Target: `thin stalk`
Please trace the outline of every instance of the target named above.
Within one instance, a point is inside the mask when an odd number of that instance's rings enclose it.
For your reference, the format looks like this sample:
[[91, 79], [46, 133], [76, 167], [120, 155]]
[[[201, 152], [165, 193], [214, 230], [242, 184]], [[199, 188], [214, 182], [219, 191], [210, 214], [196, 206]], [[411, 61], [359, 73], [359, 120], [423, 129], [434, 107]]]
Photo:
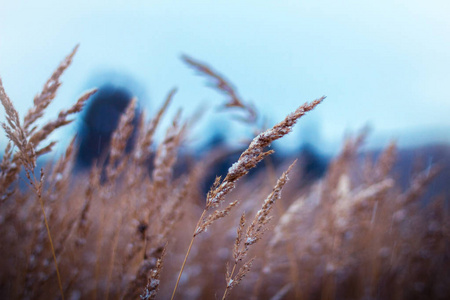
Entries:
[[[36, 183], [37, 182], [36, 178], [33, 173], [33, 177], [34, 181], [33, 183], [35, 190], [36, 190], [39, 201], [43, 215], [47, 233], [49, 240], [51, 248], [51, 250], [54, 262], [58, 281], [59, 288], [61, 293], [62, 300], [64, 300], [64, 295], [61, 278], [57, 262], [56, 255], [53, 242], [46, 215], [42, 198], [42, 182], [41, 180], [38, 186]], [[42, 180], [42, 176], [41, 179]]]
[[183, 272], [189, 255], [193, 245], [194, 240], [196, 236], [195, 233], [201, 222], [206, 212], [206, 209], [205, 209], [200, 217], [194, 230], [194, 232], [189, 246], [186, 254], [181, 268], [178, 276], [177, 281], [172, 294], [171, 300], [173, 300], [175, 297], [176, 291]]
[[39, 199], [42, 211], [44, 218], [46, 228], [50, 244], [53, 258], [57, 275], [59, 287], [61, 294], [62, 300], [64, 300], [64, 295], [63, 290], [62, 283], [58, 266], [56, 256], [52, 239], [48, 223], [44, 208], [43, 202], [41, 197], [39, 195]]
[[[222, 300], [225, 300], [229, 289], [229, 282], [227, 282], [227, 286], [225, 290], [223, 295]], [[232, 271], [230, 275], [230, 280], [232, 280], [237, 264], [236, 262], [233, 267]]]
[[109, 298], [109, 292], [112, 275], [114, 267], [114, 265], [116, 254], [118, 243], [119, 238], [120, 230], [123, 224], [123, 214], [121, 214], [121, 217], [119, 223], [120, 224], [116, 232], [115, 233], [113, 240], [113, 247], [109, 264], [109, 270], [108, 274], [106, 290], [106, 294], [105, 299], [108, 300]]

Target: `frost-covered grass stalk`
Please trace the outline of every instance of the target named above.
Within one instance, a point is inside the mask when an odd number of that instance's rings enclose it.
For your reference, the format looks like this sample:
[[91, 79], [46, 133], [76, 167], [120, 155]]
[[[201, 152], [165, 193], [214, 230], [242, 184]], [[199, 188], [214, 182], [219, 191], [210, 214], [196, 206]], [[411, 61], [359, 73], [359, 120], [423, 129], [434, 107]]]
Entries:
[[253, 139], [249, 146], [241, 155], [237, 162], [230, 167], [227, 174], [222, 181], [218, 176], [212, 188], [207, 195], [205, 208], [195, 228], [190, 245], [188, 249], [184, 260], [171, 298], [174, 299], [177, 287], [193, 244], [194, 240], [199, 234], [203, 232], [214, 222], [228, 215], [232, 209], [239, 202], [235, 201], [230, 203], [222, 210], [217, 208], [225, 203], [225, 196], [235, 188], [235, 184], [239, 179], [245, 175], [261, 161], [267, 156], [273, 153], [273, 150], [266, 151], [264, 149], [274, 141], [282, 137], [290, 132], [297, 121], [300, 118], [315, 107], [326, 97], [322, 97], [309, 104], [305, 103], [290, 114], [282, 121], [271, 128], [261, 133]]

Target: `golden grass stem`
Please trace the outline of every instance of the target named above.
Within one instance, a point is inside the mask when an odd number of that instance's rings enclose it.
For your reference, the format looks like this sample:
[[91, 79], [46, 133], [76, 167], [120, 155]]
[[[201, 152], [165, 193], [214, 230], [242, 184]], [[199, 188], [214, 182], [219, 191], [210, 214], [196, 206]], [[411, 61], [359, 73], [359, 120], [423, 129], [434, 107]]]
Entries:
[[195, 238], [195, 236], [193, 236], [190, 243], [189, 247], [186, 254], [181, 268], [178, 276], [177, 281], [172, 294], [171, 300], [172, 300], [175, 298], [175, 294], [182, 274], [189, 255], [192, 248], [193, 243]]
[[[229, 282], [227, 282], [227, 286], [225, 290], [223, 295], [222, 300], [225, 300], [229, 290]], [[238, 263], [235, 263], [229, 277], [230, 279], [228, 280], [232, 280], [237, 264]]]
[[205, 209], [200, 217], [194, 230], [194, 232], [189, 246], [182, 265], [178, 276], [177, 281], [172, 294], [171, 299], [172, 300], [175, 298], [176, 291], [178, 287], [179, 283], [180, 280], [186, 264], [188, 258], [193, 245], [194, 240], [196, 236], [195, 234], [200, 224], [201, 223], [206, 212], [206, 209]]
[[41, 194], [41, 189], [39, 188], [38, 192], [38, 196], [41, 208], [43, 215], [46, 228], [51, 248], [53, 258], [55, 266], [58, 282], [59, 287], [61, 294], [62, 300], [64, 300], [64, 295], [61, 278], [57, 262], [56, 255], [53, 243], [52, 238], [47, 219]]

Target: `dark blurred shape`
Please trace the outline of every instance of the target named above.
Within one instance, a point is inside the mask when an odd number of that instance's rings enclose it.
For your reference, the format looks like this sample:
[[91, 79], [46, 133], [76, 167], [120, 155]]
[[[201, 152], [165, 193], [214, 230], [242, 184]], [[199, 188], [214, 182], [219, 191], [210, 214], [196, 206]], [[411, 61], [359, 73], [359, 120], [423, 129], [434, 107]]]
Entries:
[[211, 137], [207, 144], [201, 149], [199, 157], [196, 159], [202, 161], [205, 165], [205, 173], [203, 177], [203, 180], [200, 184], [201, 193], [205, 195], [210, 189], [212, 187], [216, 177], [220, 175], [223, 179], [227, 175], [228, 169], [238, 160], [240, 155], [245, 149], [232, 149], [226, 140], [226, 134], [219, 128], [215, 128], [214, 134]]
[[313, 181], [320, 178], [324, 176], [327, 170], [329, 162], [329, 158], [322, 155], [313, 145], [307, 143], [301, 146], [300, 150], [298, 154], [300, 164], [303, 176], [306, 181]]
[[[251, 178], [261, 172], [266, 172], [268, 167], [280, 166], [287, 163], [292, 163], [295, 159], [299, 160], [298, 166], [301, 176], [301, 180], [296, 183], [296, 188], [302, 188], [323, 177], [327, 170], [330, 158], [323, 155], [311, 144], [305, 143], [299, 147], [297, 151], [289, 154], [277, 151], [272, 155], [268, 157], [247, 175], [247, 179]], [[206, 165], [206, 169], [203, 180], [201, 184], [201, 190], [203, 194], [207, 193], [213, 184], [217, 176], [224, 178], [227, 174], [228, 170], [239, 158], [245, 148], [234, 149], [226, 142], [226, 133], [217, 128], [206, 146], [201, 150], [199, 159]]]
[[[89, 169], [93, 163], [99, 162], [101, 164], [105, 162], [107, 158], [111, 137], [119, 122], [120, 118], [133, 98], [131, 92], [123, 88], [110, 85], [103, 85], [90, 100], [88, 105], [82, 117], [82, 121], [79, 125], [78, 134], [78, 144], [79, 148], [76, 160], [76, 165], [78, 170]], [[128, 142], [126, 149], [130, 151], [134, 142], [135, 131]], [[136, 128], [138, 121], [139, 115], [137, 112], [133, 122]]]

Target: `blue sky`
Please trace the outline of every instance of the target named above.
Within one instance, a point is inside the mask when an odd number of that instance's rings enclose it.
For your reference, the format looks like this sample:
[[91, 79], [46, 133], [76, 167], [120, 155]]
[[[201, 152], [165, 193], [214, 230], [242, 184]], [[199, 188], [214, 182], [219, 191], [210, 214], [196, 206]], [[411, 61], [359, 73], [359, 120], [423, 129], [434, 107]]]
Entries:
[[[151, 114], [172, 87], [179, 87], [171, 115], [177, 107], [182, 107], [187, 117], [205, 103], [211, 107], [203, 124], [225, 122], [229, 115], [216, 113], [215, 108], [224, 102], [221, 96], [205, 87], [205, 81], [180, 61], [180, 54], [186, 54], [209, 63], [234, 83], [243, 98], [251, 101], [272, 124], [303, 103], [326, 94], [327, 100], [300, 123], [296, 131], [286, 142], [293, 144], [300, 137], [314, 141], [327, 152], [334, 152], [346, 133], [355, 132], [366, 125], [373, 127], [372, 144], [381, 145], [396, 138], [402, 146], [424, 142], [450, 142], [450, 100], [448, 95], [450, 60], [450, 20], [448, 16], [450, 1], [352, 1], [348, 0], [338, 1], [137, 1], [58, 1], [42, 0], [38, 1], [1, 1], [0, 6], [0, 74], [7, 92], [23, 117], [34, 97], [60, 61], [77, 43], [81, 45], [72, 65], [63, 78], [63, 86], [48, 113], [55, 116], [60, 109], [67, 107], [85, 90], [96, 84], [95, 77], [106, 72], [122, 74], [134, 80], [141, 89], [141, 105]], [[245, 137], [238, 125], [232, 130], [238, 138]], [[198, 129], [193, 136], [199, 138], [205, 133]]]

